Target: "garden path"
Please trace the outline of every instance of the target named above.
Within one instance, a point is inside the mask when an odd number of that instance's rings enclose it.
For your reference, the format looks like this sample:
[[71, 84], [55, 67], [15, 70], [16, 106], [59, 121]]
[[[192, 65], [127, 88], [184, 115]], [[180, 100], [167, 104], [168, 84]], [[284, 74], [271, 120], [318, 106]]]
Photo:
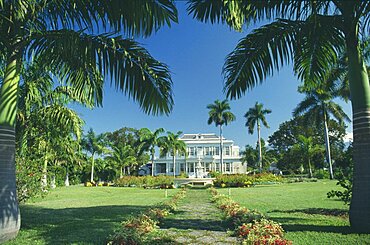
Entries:
[[210, 193], [203, 189], [191, 189], [187, 191], [186, 197], [179, 202], [178, 210], [175, 213], [168, 216], [161, 225], [161, 230], [165, 232], [173, 238], [177, 242], [181, 244], [210, 244], [214, 245], [229, 244], [240, 244], [240, 241], [235, 237], [230, 236], [227, 231], [227, 223], [223, 222], [221, 212], [210, 200], [211, 196]]

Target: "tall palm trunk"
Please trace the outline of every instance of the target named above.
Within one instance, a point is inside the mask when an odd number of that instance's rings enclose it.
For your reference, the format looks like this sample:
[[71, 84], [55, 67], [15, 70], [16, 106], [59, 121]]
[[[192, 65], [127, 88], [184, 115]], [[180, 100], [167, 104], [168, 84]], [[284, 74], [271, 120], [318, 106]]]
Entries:
[[312, 172], [311, 161], [310, 157], [308, 157], [308, 162], [309, 174], [309, 178], [312, 178], [313, 174]]
[[92, 162], [91, 171], [91, 175], [90, 182], [93, 182], [94, 178], [94, 152], [92, 155]]
[[261, 121], [257, 120], [257, 124], [258, 138], [259, 155], [259, 171], [261, 174], [262, 170], [262, 153], [261, 140], [260, 131], [261, 125], [260, 127], [260, 122]]
[[66, 187], [70, 186], [69, 177], [68, 166], [66, 166], [66, 171], [65, 182], [65, 186], [68, 186]]
[[221, 175], [224, 171], [223, 170], [223, 140], [222, 125], [219, 125], [220, 133], [220, 169]]
[[173, 177], [175, 178], [176, 169], [175, 166], [175, 162], [176, 164], [175, 159], [175, 153], [174, 151], [173, 158]]
[[123, 167], [121, 165], [120, 170], [120, 178], [124, 177], [123, 176]]
[[151, 176], [154, 176], [155, 169], [154, 160], [154, 153], [155, 155], [154, 151], [154, 147], [151, 152], [151, 159], [152, 165], [151, 172]]
[[[43, 171], [42, 169], [43, 176], [42, 174], [41, 184], [43, 189], [46, 189], [48, 184], [47, 183], [47, 168], [48, 160], [46, 155], [45, 157], [44, 158]], [[46, 152], [44, 153], [46, 154]]]
[[353, 155], [354, 164], [353, 183], [353, 194], [349, 212], [350, 224], [356, 231], [363, 232], [370, 232], [370, 147], [370, 92], [369, 79], [364, 61], [358, 43], [358, 24], [353, 30], [349, 30], [346, 34], [346, 41], [348, 60], [348, 74], [350, 87], [353, 117], [353, 133], [354, 137], [353, 146], [354, 150]]
[[19, 231], [20, 225], [20, 215], [16, 191], [15, 160], [15, 127], [17, 107], [17, 94], [19, 86], [20, 72], [19, 65], [20, 63], [15, 54], [8, 59], [3, 83], [0, 89], [0, 243], [4, 242], [15, 237]]
[[324, 122], [325, 140], [326, 154], [327, 154], [326, 158], [329, 166], [330, 179], [332, 179], [334, 178], [332, 164], [330, 148], [330, 144], [328, 130], [327, 117], [324, 109]]

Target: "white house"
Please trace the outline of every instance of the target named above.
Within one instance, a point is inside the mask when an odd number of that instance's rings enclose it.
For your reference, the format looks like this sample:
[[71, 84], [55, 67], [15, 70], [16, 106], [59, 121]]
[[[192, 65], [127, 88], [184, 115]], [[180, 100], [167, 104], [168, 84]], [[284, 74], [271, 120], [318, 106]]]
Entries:
[[[203, 178], [207, 176], [210, 171], [221, 171], [220, 166], [220, 137], [215, 134], [185, 134], [180, 137], [180, 140], [185, 141], [187, 148], [187, 156], [184, 154], [176, 155], [175, 170], [175, 175], [181, 175], [179, 174], [184, 173], [191, 177]], [[245, 173], [245, 169], [240, 160], [239, 150], [239, 146], [235, 145], [233, 141], [223, 138], [223, 161], [224, 173], [230, 174], [233, 173]], [[164, 157], [155, 159], [154, 164], [154, 175], [173, 175], [173, 158], [171, 154], [169, 154]]]

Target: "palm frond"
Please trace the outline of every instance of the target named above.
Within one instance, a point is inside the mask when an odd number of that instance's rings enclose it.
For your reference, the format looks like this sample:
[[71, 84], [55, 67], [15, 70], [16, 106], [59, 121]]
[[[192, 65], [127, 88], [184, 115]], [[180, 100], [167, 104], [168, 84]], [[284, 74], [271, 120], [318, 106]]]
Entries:
[[298, 21], [278, 20], [270, 24], [265, 25], [240, 40], [236, 47], [227, 57], [223, 69], [223, 73], [225, 80], [224, 90], [229, 98], [233, 99], [241, 97], [245, 92], [265, 80], [267, 76], [273, 75], [274, 70], [285, 64], [289, 63], [292, 59], [293, 48], [293, 42], [298, 38], [299, 32], [302, 27], [302, 23]]
[[[47, 60], [50, 68], [68, 84], [76, 88], [80, 91], [86, 91], [85, 86], [92, 88], [87, 90], [93, 93], [101, 93], [101, 90], [97, 89], [101, 84], [100, 77], [96, 74], [102, 74], [106, 77], [110, 77], [116, 89], [121, 91], [139, 104], [145, 113], [160, 114], [169, 114], [173, 107], [172, 80], [167, 66], [154, 59], [147, 51], [134, 41], [129, 39], [123, 39], [119, 36], [113, 37], [107, 34], [103, 35], [89, 35], [84, 33], [67, 30], [61, 30], [57, 31], [50, 31], [41, 35], [35, 34], [33, 37], [33, 41], [28, 51], [29, 54], [36, 53], [40, 59]], [[97, 98], [101, 98], [101, 94], [94, 94], [89, 97]]]

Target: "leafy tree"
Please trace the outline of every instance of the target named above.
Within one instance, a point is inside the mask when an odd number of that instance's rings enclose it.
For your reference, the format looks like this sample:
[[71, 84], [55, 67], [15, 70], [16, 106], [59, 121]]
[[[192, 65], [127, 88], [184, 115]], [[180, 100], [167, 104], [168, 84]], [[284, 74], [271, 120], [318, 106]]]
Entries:
[[[16, 197], [16, 186], [14, 161], [15, 157], [14, 139], [17, 110], [17, 102], [21, 81], [21, 66], [25, 60], [37, 59], [41, 66], [73, 88], [77, 95], [95, 98], [96, 104], [101, 104], [102, 92], [97, 85], [100, 78], [99, 74], [107, 75], [117, 89], [137, 101], [145, 112], [157, 114], [170, 112], [173, 105], [170, 74], [167, 66], [154, 59], [146, 50], [133, 40], [112, 34], [121, 31], [128, 36], [148, 36], [163, 26], [177, 21], [177, 11], [172, 1], [168, 0], [154, 1], [83, 0], [63, 1], [59, 0], [41, 1], [26, 0], [14, 1], [8, 1], [0, 0], [0, 10], [1, 14], [0, 23], [0, 56], [5, 68], [3, 72], [0, 90], [0, 146], [2, 158], [0, 168], [0, 186], [4, 187], [0, 205], [0, 221], [2, 225], [0, 231], [0, 243], [16, 236], [20, 225], [20, 220], [18, 204]], [[100, 33], [105, 29], [110, 33]], [[83, 95], [84, 90], [89, 92]]]
[[250, 108], [246, 113], [244, 116], [247, 120], [245, 125], [249, 128], [248, 129], [249, 134], [253, 134], [254, 130], [254, 128], [257, 124], [258, 140], [258, 145], [259, 149], [258, 153], [259, 159], [259, 170], [261, 173], [262, 169], [262, 155], [261, 138], [260, 134], [261, 122], [265, 127], [269, 128], [265, 116], [266, 115], [271, 113], [271, 110], [267, 109], [263, 109], [263, 104], [256, 102], [254, 107]]
[[[243, 164], [247, 164], [247, 168], [249, 163], [250, 167], [254, 169], [259, 169], [260, 167], [259, 156], [259, 152], [260, 148], [258, 144], [257, 145], [254, 149], [254, 147], [250, 145], [246, 145], [244, 150], [241, 152], [241, 156], [242, 156], [241, 160]], [[270, 165], [274, 162], [276, 162], [276, 159], [275, 152], [267, 147], [266, 146], [265, 142], [262, 138], [261, 141], [261, 151], [264, 157], [262, 160], [262, 168], [266, 170], [267, 170]]]
[[229, 110], [231, 109], [229, 104], [227, 100], [219, 101], [221, 100], [217, 100], [212, 104], [207, 105], [207, 109], [209, 109], [209, 117], [207, 122], [209, 125], [213, 123], [215, 123], [215, 127], [219, 127], [220, 133], [220, 165], [221, 173], [225, 172], [224, 171], [223, 160], [223, 136], [222, 127], [223, 125], [227, 125], [231, 122], [235, 120], [235, 115]]
[[91, 169], [90, 182], [94, 182], [94, 165], [95, 157], [96, 155], [100, 155], [106, 151], [105, 144], [106, 144], [105, 139], [105, 135], [103, 134], [96, 135], [92, 128], [90, 128], [86, 135], [83, 138], [81, 142], [82, 148], [91, 154]]
[[223, 70], [225, 77], [225, 90], [228, 97], [233, 98], [239, 98], [247, 91], [263, 81], [276, 70], [289, 63], [294, 63], [294, 70], [300, 79], [313, 82], [321, 81], [331, 67], [338, 59], [338, 53], [343, 50], [348, 60], [348, 78], [350, 90], [353, 114], [354, 150], [354, 174], [353, 197], [350, 208], [350, 224], [356, 231], [369, 232], [370, 226], [370, 190], [363, 181], [369, 181], [370, 169], [369, 161], [370, 155], [369, 147], [370, 143], [370, 89], [368, 73], [366, 69], [362, 46], [359, 40], [369, 34], [370, 1], [311, 1], [249, 1], [237, 0], [233, 1], [221, 0], [217, 1], [209, 0], [200, 1], [188, 0], [188, 12], [201, 21], [219, 22], [226, 23], [234, 29], [241, 30], [242, 26], [252, 22], [263, 21], [267, 22], [240, 40], [235, 49], [228, 55]]
[[146, 128], [142, 128], [144, 129], [140, 129], [139, 133], [140, 137], [140, 141], [142, 142], [142, 149], [146, 151], [149, 151], [151, 155], [151, 160], [152, 164], [151, 175], [154, 176], [155, 167], [154, 163], [155, 147], [157, 147], [159, 142], [158, 143], [159, 135], [164, 132], [164, 128], [160, 128], [152, 132], [148, 129]]
[[160, 156], [163, 157], [167, 155], [167, 154], [171, 154], [173, 158], [173, 174], [175, 178], [176, 172], [176, 155], [181, 153], [186, 154], [186, 146], [185, 142], [179, 139], [179, 136], [183, 133], [179, 130], [176, 134], [168, 131], [167, 136], [163, 136], [159, 138]]
[[321, 89], [316, 89], [311, 91], [307, 91], [306, 97], [298, 105], [293, 112], [293, 116], [304, 115], [307, 117], [307, 122], [312, 123], [318, 126], [323, 123], [324, 127], [324, 136], [325, 141], [326, 157], [329, 167], [330, 179], [333, 179], [334, 175], [333, 174], [332, 162], [331, 158], [330, 145], [328, 125], [328, 120], [330, 120], [330, 114], [341, 124], [345, 121], [350, 121], [349, 117], [348, 117], [339, 104], [336, 103], [332, 100], [336, 97], [338, 90], [331, 90], [328, 88], [320, 90]]
[[254, 168], [258, 162], [258, 150], [257, 153], [254, 147], [250, 145], [246, 145], [244, 150], [240, 152], [242, 164], [244, 164], [246, 167], [247, 173], [248, 171], [248, 166]]

